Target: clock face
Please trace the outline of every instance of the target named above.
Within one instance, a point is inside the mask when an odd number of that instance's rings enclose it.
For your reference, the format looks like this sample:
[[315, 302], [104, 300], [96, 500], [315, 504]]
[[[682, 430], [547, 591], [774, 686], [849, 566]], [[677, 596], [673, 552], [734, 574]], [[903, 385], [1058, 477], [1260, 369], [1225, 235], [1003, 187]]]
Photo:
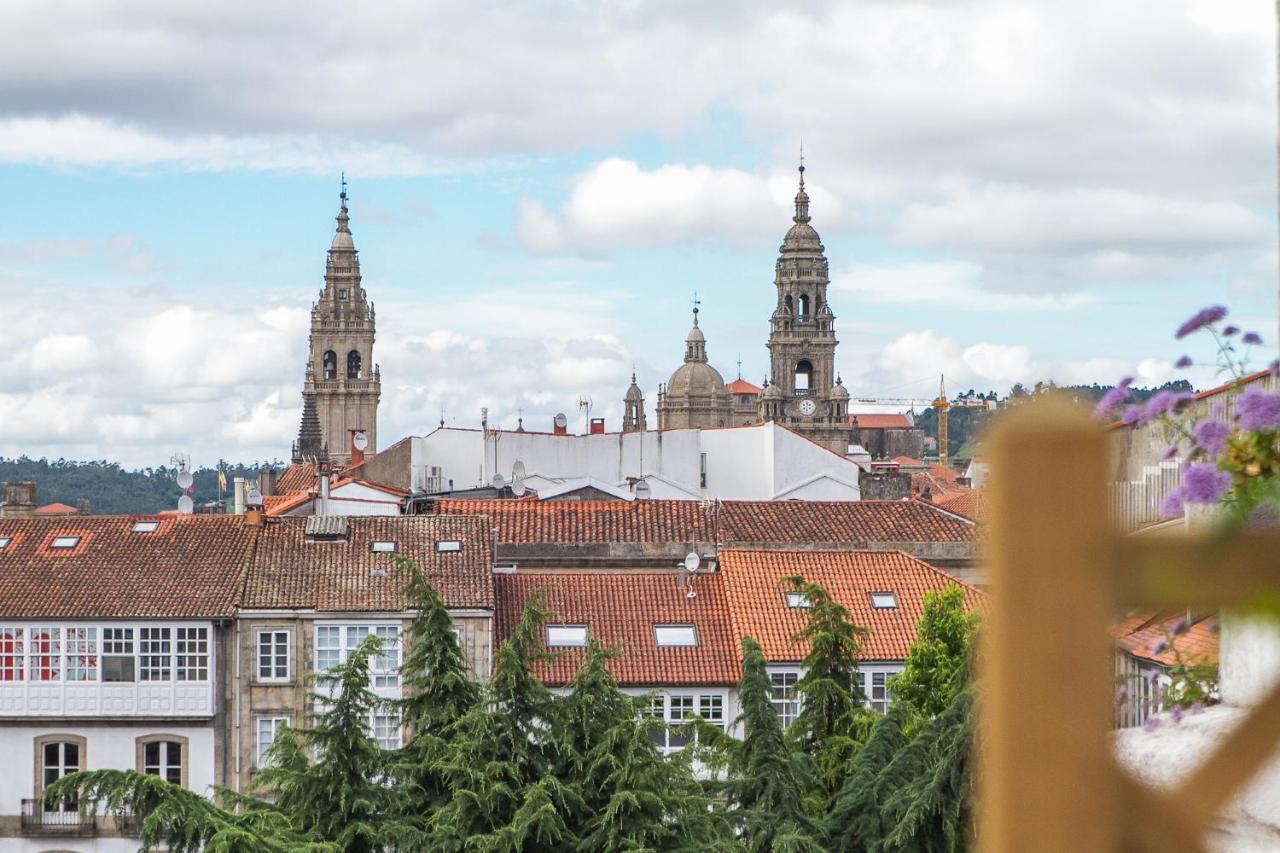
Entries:
[[799, 411], [806, 416], [811, 416], [816, 410], [816, 403], [811, 399], [805, 399], [800, 402], [799, 407]]

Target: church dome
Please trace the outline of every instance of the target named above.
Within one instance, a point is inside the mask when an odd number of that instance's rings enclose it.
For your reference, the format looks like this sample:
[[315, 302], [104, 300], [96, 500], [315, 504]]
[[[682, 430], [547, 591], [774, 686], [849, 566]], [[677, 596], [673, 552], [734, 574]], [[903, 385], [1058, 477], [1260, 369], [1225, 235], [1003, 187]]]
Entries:
[[783, 398], [783, 394], [780, 388], [773, 382], [769, 382], [762, 393], [762, 397], [767, 400], [778, 400]]
[[838, 376], [836, 384], [831, 393], [831, 397], [835, 399], [848, 399], [850, 395], [846, 388], [843, 386], [842, 379]]
[[720, 373], [705, 361], [688, 361], [673, 373], [666, 387], [666, 393], [669, 399], [674, 397], [719, 395], [725, 393], [725, 383]]

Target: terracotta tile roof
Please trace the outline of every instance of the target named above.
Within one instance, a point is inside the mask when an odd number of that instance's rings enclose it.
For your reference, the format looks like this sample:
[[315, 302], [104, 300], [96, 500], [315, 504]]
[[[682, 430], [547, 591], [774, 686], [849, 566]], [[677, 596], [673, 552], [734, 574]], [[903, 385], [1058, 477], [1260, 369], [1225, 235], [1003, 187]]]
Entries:
[[985, 493], [981, 490], [970, 489], [954, 494], [949, 494], [934, 500], [935, 505], [950, 512], [953, 512], [980, 523], [986, 523]]
[[77, 508], [60, 502], [55, 502], [50, 504], [42, 505], [35, 509], [36, 514], [56, 514], [60, 515], [71, 514], [75, 514], [79, 512]]
[[[534, 591], [544, 587], [546, 607], [556, 615], [552, 623], [588, 625], [588, 635], [621, 652], [608, 666], [621, 685], [638, 686], [735, 684], [739, 679], [737, 643], [732, 634], [723, 586], [717, 574], [703, 575], [695, 582], [696, 597], [687, 599], [685, 590], [678, 588], [674, 572], [522, 572], [494, 575], [497, 600], [495, 615], [496, 643], [511, 635], [525, 604]], [[571, 679], [586, 655], [583, 649], [552, 649], [564, 655], [534, 668], [538, 676], [550, 685], [563, 685]], [[653, 624], [694, 624], [699, 645], [695, 647], [656, 647]]]
[[746, 394], [755, 395], [760, 393], [762, 388], [740, 378], [731, 382], [726, 386], [726, 390], [731, 394]]
[[[140, 518], [160, 521], [157, 531], [137, 534], [132, 529], [138, 517], [100, 516], [0, 518], [0, 538], [12, 538], [8, 546], [0, 550], [0, 618], [62, 618], [93, 617], [147, 618], [176, 617], [223, 617], [232, 615], [252, 551], [255, 534], [238, 516], [148, 516]], [[49, 548], [56, 536], [80, 536], [79, 544], [69, 550]]]
[[1118, 646], [1134, 657], [1166, 666], [1177, 664], [1176, 649], [1188, 663], [1204, 662], [1217, 667], [1219, 658], [1219, 638], [1216, 628], [1217, 614], [1207, 614], [1194, 619], [1186, 633], [1174, 638], [1174, 649], [1155, 652], [1157, 645], [1166, 640], [1177, 622], [1185, 617], [1186, 613], [1154, 613], [1148, 611], [1131, 613], [1115, 625], [1112, 630]]
[[976, 540], [975, 527], [920, 501], [862, 501], [834, 502], [786, 501], [723, 501], [707, 509], [695, 501], [662, 500], [557, 502], [551, 501], [474, 501], [452, 499], [436, 501], [436, 511], [445, 514], [485, 515], [491, 519], [501, 544], [547, 543], [552, 544], [709, 542], [754, 544], [904, 542], [927, 541], [963, 542]]
[[[848, 608], [854, 622], [873, 631], [863, 645], [862, 660], [903, 660], [916, 636], [916, 625], [923, 612], [924, 592], [942, 590], [952, 583], [962, 587], [967, 608], [985, 607], [983, 593], [924, 563], [901, 552], [873, 551], [766, 551], [727, 549], [720, 552], [721, 569], [735, 637], [752, 636], [759, 641], [768, 661], [800, 661], [808, 648], [792, 639], [805, 623], [805, 610], [787, 608], [781, 579], [798, 574], [828, 590], [834, 599]], [[871, 592], [893, 592], [897, 599], [897, 608], [873, 609], [870, 596]]]
[[851, 427], [855, 420], [858, 427], [864, 429], [904, 428], [910, 428], [912, 424], [907, 416], [901, 413], [853, 413], [849, 415]]
[[277, 496], [307, 490], [316, 486], [316, 465], [309, 463], [292, 463], [282, 472], [275, 485]]
[[[492, 559], [488, 522], [482, 518], [427, 516], [371, 516], [347, 518], [348, 538], [337, 541], [307, 541], [303, 531], [308, 519], [285, 518], [262, 527], [253, 566], [244, 589], [243, 607], [256, 609], [299, 608], [327, 611], [396, 611], [406, 607], [401, 591], [403, 584], [389, 554], [372, 553], [372, 541], [395, 541], [397, 552], [415, 559], [440, 592], [449, 608], [493, 608]], [[461, 540], [462, 550], [450, 553], [436, 552], [436, 541]]]
[[263, 497], [263, 509], [269, 517], [278, 517], [311, 501], [313, 497], [311, 491], [300, 491], [282, 495]]
[[892, 461], [904, 466], [918, 467], [922, 468], [927, 467], [923, 461], [915, 458], [903, 455], [893, 457]]

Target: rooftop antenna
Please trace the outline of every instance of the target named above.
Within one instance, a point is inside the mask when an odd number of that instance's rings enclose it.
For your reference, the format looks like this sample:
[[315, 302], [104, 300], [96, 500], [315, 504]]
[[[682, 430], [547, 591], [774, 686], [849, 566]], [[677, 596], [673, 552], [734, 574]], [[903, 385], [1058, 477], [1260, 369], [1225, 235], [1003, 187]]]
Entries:
[[589, 396], [584, 395], [580, 395], [577, 405], [580, 410], [584, 412], [585, 423], [584, 424], [584, 434], [589, 433], [590, 411], [592, 402]]
[[442, 429], [445, 425], [445, 409], [443, 405], [440, 408], [440, 416], [439, 425]]

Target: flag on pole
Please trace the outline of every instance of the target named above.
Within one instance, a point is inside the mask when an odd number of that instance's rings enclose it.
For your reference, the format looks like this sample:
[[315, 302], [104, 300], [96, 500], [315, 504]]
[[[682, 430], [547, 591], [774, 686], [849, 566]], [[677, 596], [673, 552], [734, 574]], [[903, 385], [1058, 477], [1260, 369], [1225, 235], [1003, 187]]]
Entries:
[[218, 474], [218, 480], [219, 488], [220, 492], [225, 491], [227, 485], [226, 481], [225, 472], [219, 469]]

